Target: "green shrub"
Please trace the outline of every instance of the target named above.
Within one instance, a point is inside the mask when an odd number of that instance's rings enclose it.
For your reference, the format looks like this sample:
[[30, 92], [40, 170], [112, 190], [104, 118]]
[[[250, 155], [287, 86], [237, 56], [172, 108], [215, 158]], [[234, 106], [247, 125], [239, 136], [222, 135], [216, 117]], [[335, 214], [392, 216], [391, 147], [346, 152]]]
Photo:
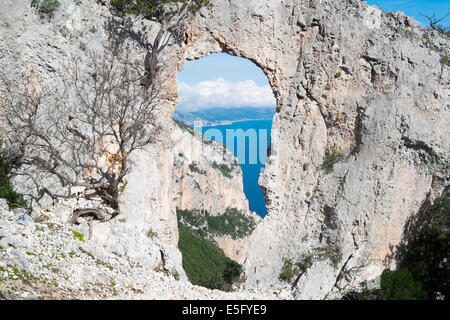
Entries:
[[360, 153], [359, 152], [361, 151], [361, 144], [359, 143], [357, 143], [353, 148], [351, 152], [352, 155], [356, 155]]
[[317, 248], [314, 250], [315, 256], [319, 259], [329, 259], [335, 269], [337, 269], [342, 259], [342, 252], [339, 246], [333, 245], [334, 246], [329, 246]]
[[446, 37], [450, 37], [450, 27], [448, 26], [444, 26], [446, 27], [439, 25], [437, 25], [436, 28], [437, 31], [438, 29], [438, 32], [446, 36]]
[[74, 230], [70, 230], [75, 238], [82, 242], [85, 242], [83, 234], [80, 233]]
[[421, 283], [415, 280], [412, 275], [407, 269], [403, 269], [395, 271], [391, 271], [387, 269], [383, 273], [381, 277], [381, 289], [383, 292], [383, 300], [422, 300], [427, 299], [427, 293], [423, 291]]
[[448, 261], [450, 249], [450, 199], [447, 197], [439, 197], [434, 200], [434, 204], [424, 208], [426, 222], [422, 223], [422, 227], [417, 238], [413, 242], [402, 267], [408, 269], [416, 280], [420, 281], [427, 292], [430, 299], [436, 299], [443, 296], [448, 300], [450, 297], [450, 265]]
[[38, 12], [41, 19], [48, 18], [48, 19], [52, 19], [56, 10], [60, 7], [60, 2], [57, 0], [32, 0], [31, 2], [31, 6], [35, 8]]
[[310, 254], [303, 255], [299, 262], [298, 261], [297, 265], [301, 274], [305, 273], [312, 265], [314, 260], [314, 254], [312, 253], [308, 253]]
[[207, 212], [206, 211], [194, 210], [182, 210], [177, 208], [176, 210], [177, 214], [177, 218], [179, 222], [192, 227], [197, 228], [204, 226], [206, 222], [206, 220], [205, 216]]
[[325, 153], [322, 165], [322, 169], [327, 173], [331, 173], [335, 164], [343, 160], [344, 158], [345, 157], [341, 153], [334, 149], [330, 150], [326, 150]]
[[147, 237], [151, 239], [153, 239], [156, 235], [157, 237], [157, 233], [155, 232], [154, 232], [151, 228], [146, 234]]
[[252, 217], [245, 215], [237, 209], [233, 208], [227, 208], [224, 214], [214, 216], [206, 215], [206, 219], [208, 227], [208, 232], [215, 234], [222, 235], [230, 235], [233, 239], [242, 238], [248, 235], [253, 231], [256, 226], [256, 224]]
[[79, 47], [82, 51], [86, 51], [87, 47], [87, 46], [84, 42], [80, 42]]
[[448, 56], [449, 55], [445, 55], [441, 57], [441, 62], [443, 65], [450, 66], [450, 60]]
[[192, 135], [196, 134], [195, 133], [195, 129], [178, 120], [174, 119], [173, 118], [174, 123], [182, 130], [189, 132]]
[[366, 282], [362, 283], [361, 289], [348, 292], [343, 297], [344, 300], [426, 300], [428, 297], [427, 293], [423, 289], [421, 283], [413, 278], [412, 274], [406, 269], [401, 269], [396, 271], [392, 271], [387, 269], [383, 271], [381, 278], [381, 289], [368, 289]]
[[198, 173], [203, 175], [206, 174], [206, 171], [202, 170], [200, 170], [195, 162], [194, 162], [189, 165], [189, 168], [191, 171], [192, 172]]
[[[126, 14], [130, 14], [137, 15], [142, 14], [146, 18], [150, 19], [159, 15], [161, 12], [162, 7], [168, 4], [173, 3], [182, 2], [184, 3], [188, 1], [168, 0], [160, 1], [138, 0], [111, 0], [110, 5], [115, 9], [115, 13], [121, 15]], [[198, 11], [201, 7], [212, 7], [213, 5], [210, 0], [193, 0], [190, 7], [189, 6], [189, 11], [194, 12]]]
[[341, 298], [344, 300], [383, 300], [383, 293], [381, 289], [368, 289], [367, 284], [368, 283], [364, 281], [361, 285], [361, 288], [358, 290], [353, 290], [349, 292], [348, 292]]
[[214, 169], [219, 170], [222, 174], [223, 176], [231, 179], [233, 177], [231, 173], [233, 172], [233, 168], [228, 167], [226, 164], [218, 164], [214, 161], [211, 165]]
[[298, 266], [294, 263], [292, 259], [284, 259], [284, 263], [282, 267], [281, 271], [279, 275], [279, 279], [280, 281], [284, 281], [290, 283], [294, 277], [296, 277], [300, 274], [300, 270]]
[[9, 179], [9, 175], [13, 167], [13, 166], [9, 160], [5, 155], [0, 154], [0, 198], [6, 199], [11, 209], [17, 207], [23, 207], [27, 205], [27, 204], [22, 195], [14, 191], [13, 187]]
[[171, 273], [175, 280], [178, 280], [176, 281], [180, 280], [180, 275], [178, 271], [174, 269], [173, 269]]
[[281, 112], [281, 111], [283, 107], [282, 105], [278, 105], [276, 109], [277, 114], [278, 113]]
[[182, 265], [191, 283], [213, 289], [217, 289], [230, 292], [232, 283], [238, 279], [242, 270], [242, 266], [225, 256], [223, 252], [213, 241], [202, 238], [192, 229], [179, 222], [179, 238], [178, 247], [182, 254]]
[[336, 269], [338, 268], [340, 263], [342, 260], [342, 253], [340, 249], [341, 248], [337, 248], [337, 249], [331, 257], [330, 259], [332, 263], [334, 268]]
[[385, 270], [381, 277], [381, 289], [377, 289], [367, 290], [364, 286], [362, 291], [349, 293], [343, 298], [362, 300], [360, 299], [411, 300], [436, 299], [448, 299], [450, 296], [450, 267], [448, 261], [450, 249], [450, 201], [448, 196], [435, 198], [434, 204], [424, 208], [425, 217], [425, 221], [420, 223], [421, 228], [416, 239], [412, 240], [411, 246], [407, 252], [407, 256], [402, 264], [400, 269], [395, 271]]
[[[332, 263], [335, 268], [337, 268], [342, 259], [342, 253], [339, 247], [332, 246], [330, 247], [316, 248], [311, 252], [302, 255], [299, 260], [295, 262], [291, 259], [284, 259], [284, 264], [281, 270], [279, 277], [281, 281], [289, 282], [290, 283], [294, 277], [298, 277], [304, 273], [312, 266], [315, 259], [329, 259]], [[305, 239], [305, 237], [302, 238], [302, 242], [306, 241], [307, 235]]]
[[207, 210], [181, 210], [177, 208], [177, 218], [179, 222], [196, 230], [194, 231], [201, 236], [212, 235], [230, 235], [233, 239], [242, 238], [250, 234], [256, 226], [256, 224], [253, 218], [244, 214], [235, 208], [227, 208], [224, 213], [216, 216], [211, 216]]

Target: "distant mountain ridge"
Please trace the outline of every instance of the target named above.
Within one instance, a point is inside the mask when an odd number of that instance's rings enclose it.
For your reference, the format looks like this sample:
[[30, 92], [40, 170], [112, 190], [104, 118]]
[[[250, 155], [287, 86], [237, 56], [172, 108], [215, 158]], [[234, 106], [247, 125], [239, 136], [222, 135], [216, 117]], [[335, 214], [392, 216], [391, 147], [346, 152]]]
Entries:
[[275, 107], [273, 108], [215, 108], [189, 112], [179, 111], [175, 110], [173, 118], [188, 125], [194, 125], [194, 121], [202, 121], [202, 126], [210, 126], [230, 124], [234, 122], [254, 120], [272, 120], [275, 113]]

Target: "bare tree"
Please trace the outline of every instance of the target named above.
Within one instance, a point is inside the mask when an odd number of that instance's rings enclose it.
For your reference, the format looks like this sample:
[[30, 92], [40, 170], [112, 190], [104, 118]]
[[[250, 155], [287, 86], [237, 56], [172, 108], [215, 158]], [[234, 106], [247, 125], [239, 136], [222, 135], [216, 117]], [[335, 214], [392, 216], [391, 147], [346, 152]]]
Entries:
[[143, 79], [142, 84], [147, 87], [150, 87], [156, 76], [159, 70], [158, 61], [158, 55], [170, 41], [170, 39], [180, 40], [184, 30], [183, 23], [190, 13], [195, 13], [203, 7], [212, 7], [211, 0], [111, 0], [110, 3], [113, 9], [120, 14], [130, 14], [141, 15], [146, 19], [158, 22], [161, 26], [157, 34], [152, 43], [147, 43], [147, 54], [145, 58], [145, 76]]
[[[5, 89], [2, 102], [2, 130], [10, 148], [16, 152], [17, 163], [22, 170], [14, 172], [18, 175], [28, 175], [40, 189], [37, 198], [46, 193], [54, 197], [74, 197], [73, 187], [83, 187], [86, 199], [99, 199], [108, 207], [113, 209], [113, 215], [119, 214], [119, 197], [126, 184], [124, 177], [128, 173], [130, 154], [154, 142], [160, 128], [155, 125], [155, 109], [161, 98], [158, 81], [154, 81], [150, 87], [144, 88], [141, 84], [143, 71], [141, 66], [132, 62], [129, 55], [118, 57], [109, 45], [103, 55], [90, 54], [86, 65], [75, 60], [67, 70], [67, 77], [64, 81], [64, 89], [60, 90], [43, 87], [31, 76], [25, 77], [23, 83], [18, 87], [11, 82], [5, 80]], [[37, 180], [36, 171], [52, 174], [67, 193], [57, 194], [41, 187], [42, 182]], [[81, 215], [93, 215], [104, 221], [106, 212], [100, 208], [86, 208], [75, 211], [74, 221]]]
[[444, 16], [438, 19], [435, 15], [434, 12], [432, 16], [428, 16], [421, 13], [419, 14], [421, 15], [429, 20], [429, 27], [437, 31], [439, 22], [443, 21], [443, 20], [449, 16], [450, 16], [450, 9], [447, 14]]

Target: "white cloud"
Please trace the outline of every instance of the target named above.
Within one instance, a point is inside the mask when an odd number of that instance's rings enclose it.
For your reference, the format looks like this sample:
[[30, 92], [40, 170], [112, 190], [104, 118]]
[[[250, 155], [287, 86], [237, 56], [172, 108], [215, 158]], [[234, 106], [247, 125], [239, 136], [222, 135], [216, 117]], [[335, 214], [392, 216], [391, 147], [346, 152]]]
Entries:
[[273, 108], [276, 103], [273, 93], [269, 85], [259, 86], [252, 80], [233, 82], [227, 81], [220, 77], [215, 80], [201, 82], [195, 85], [190, 85], [181, 81], [178, 86], [179, 104], [177, 108], [180, 111], [195, 111], [203, 109], [218, 108], [262, 107]]

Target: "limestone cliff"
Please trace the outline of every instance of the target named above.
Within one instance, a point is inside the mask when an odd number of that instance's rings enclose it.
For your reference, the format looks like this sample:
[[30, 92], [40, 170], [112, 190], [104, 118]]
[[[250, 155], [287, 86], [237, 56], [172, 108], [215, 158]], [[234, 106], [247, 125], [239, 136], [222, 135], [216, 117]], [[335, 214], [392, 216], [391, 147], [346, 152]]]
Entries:
[[[215, 6], [210, 12], [204, 11], [190, 27], [184, 51], [184, 59], [197, 59], [213, 52], [225, 52], [252, 60], [267, 74], [280, 107], [273, 124], [271, 154], [260, 180], [265, 192], [268, 208], [267, 216], [250, 238], [245, 267], [248, 287], [270, 288], [285, 286], [278, 278], [284, 259], [302, 260], [305, 255], [314, 254], [314, 262], [295, 282], [294, 295], [300, 299], [318, 299], [333, 297], [365, 280], [376, 279], [385, 267], [395, 267], [395, 260], [389, 259], [402, 240], [405, 223], [417, 212], [426, 199], [432, 199], [448, 185], [449, 118], [449, 65], [441, 62], [449, 53], [449, 39], [435, 31], [427, 30], [414, 20], [400, 13], [386, 13], [359, 0], [338, 1], [215, 1]], [[337, 254], [318, 254], [331, 251]]]
[[206, 210], [213, 215], [221, 214], [228, 208], [235, 208], [250, 215], [248, 203], [243, 191], [242, 171], [234, 155], [227, 149], [223, 145], [209, 139], [193, 129], [179, 123], [174, 129], [172, 135], [173, 144], [172, 149], [174, 160], [172, 182], [173, 194], [173, 205], [181, 209], [191, 209]]
[[[181, 210], [205, 210], [213, 216], [222, 215], [229, 209], [236, 209], [242, 214], [249, 217], [257, 223], [261, 220], [257, 214], [250, 211], [243, 189], [242, 171], [235, 156], [221, 144], [206, 137], [180, 122], [176, 122], [177, 124], [172, 133], [173, 170], [172, 175], [172, 205]], [[227, 256], [239, 263], [245, 260], [247, 246], [247, 236], [242, 236], [234, 239], [228, 235], [210, 235]]]
[[[133, 155], [131, 161], [132, 169], [126, 179], [128, 183], [121, 197], [121, 216], [104, 223], [88, 223], [82, 219], [80, 224], [72, 227], [69, 223], [69, 216], [74, 208], [90, 205], [81, 197], [68, 201], [53, 201], [48, 197], [41, 200], [40, 205], [34, 208], [32, 217], [38, 219], [43, 211], [56, 223], [61, 223], [65, 231], [72, 229], [85, 236], [89, 247], [94, 248], [104, 257], [117, 255], [125, 258], [133, 265], [142, 266], [146, 272], [158, 270], [168, 274], [176, 272], [182, 280], [186, 279], [181, 263], [181, 255], [176, 246], [178, 238], [176, 214], [169, 198], [172, 178], [171, 167], [166, 166], [173, 161], [169, 140], [160, 139], [158, 143], [153, 144]], [[90, 54], [100, 54], [108, 38], [119, 33], [122, 27], [120, 20], [114, 21], [107, 6], [94, 1], [60, 1], [61, 5], [56, 11], [52, 19], [41, 19], [28, 0], [19, 1], [3, 1], [0, 16], [0, 73], [4, 76], [17, 80], [31, 73], [42, 87], [63, 88], [69, 61], [77, 59], [82, 66]], [[33, 193], [33, 181], [22, 179], [14, 180], [19, 191]], [[35, 177], [37, 181], [51, 190], [61, 188], [60, 184], [47, 177]], [[142, 62], [146, 54], [144, 48], [132, 42], [129, 49], [134, 51], [134, 58]], [[162, 116], [158, 121], [163, 123], [166, 119]]]
[[[38, 300], [60, 299], [64, 300], [77, 299], [143, 299], [147, 300], [162, 299], [290, 299], [289, 292], [264, 292], [255, 290], [249, 291], [223, 292], [216, 290], [211, 290], [190, 284], [184, 276], [173, 269], [166, 271], [162, 268], [154, 270], [144, 263], [144, 259], [139, 262], [123, 252], [114, 251], [104, 247], [96, 239], [89, 239], [84, 230], [78, 229], [80, 233], [72, 231], [67, 225], [67, 213], [63, 210], [43, 212], [35, 221], [19, 210], [10, 211], [4, 199], [0, 199], [0, 299], [25, 299]], [[152, 247], [152, 242], [141, 239], [140, 246], [145, 247]], [[122, 241], [133, 241], [124, 237]], [[145, 251], [139, 252], [144, 257]], [[123, 232], [116, 229], [117, 234]], [[154, 241], [159, 236], [154, 235]]]
[[[182, 162], [171, 139], [178, 132], [171, 119], [177, 103], [176, 73], [187, 60], [198, 59], [214, 52], [223, 52], [250, 59], [260, 67], [268, 77], [279, 106], [273, 122], [270, 156], [260, 180], [267, 200], [268, 214], [249, 239], [245, 262], [245, 290], [272, 290], [292, 287], [278, 279], [285, 258], [299, 261], [306, 256], [315, 257], [308, 269], [296, 279], [293, 288], [294, 298], [301, 299], [336, 298], [363, 281], [376, 279], [385, 267], [395, 267], [394, 253], [402, 241], [405, 227], [426, 200], [432, 200], [449, 184], [450, 88], [450, 69], [443, 58], [450, 56], [449, 39], [435, 31], [426, 29], [416, 21], [400, 13], [386, 13], [359, 0], [279, 0], [263, 1], [215, 0], [213, 9], [200, 11], [189, 25], [182, 47], [175, 44], [166, 47], [161, 54], [162, 78], [167, 99], [159, 106], [158, 121], [164, 128], [159, 142], [134, 155], [121, 202], [123, 216], [107, 223], [93, 225], [92, 245], [106, 251], [108, 256], [123, 256], [134, 265], [142, 265], [150, 273], [164, 262], [166, 273], [175, 270], [183, 276], [180, 254], [176, 248], [177, 236], [176, 205], [186, 206], [177, 194], [180, 187], [192, 194], [192, 186], [206, 184], [197, 173], [174, 184], [174, 177], [192, 163]], [[86, 0], [77, 1], [61, 0], [61, 6], [51, 21], [41, 21], [26, 0], [6, 0], [0, 12], [0, 69], [4, 73], [18, 77], [25, 71], [32, 69], [43, 84], [59, 86], [64, 75], [64, 64], [71, 57], [85, 58], [88, 52], [101, 50], [100, 44], [112, 30], [120, 31], [123, 25], [109, 26], [111, 15], [106, 5]], [[133, 17], [134, 29], [154, 38], [158, 26]], [[65, 217], [75, 203], [62, 203], [51, 209]], [[136, 49], [135, 57], [143, 61], [146, 51], [131, 39], [126, 40]], [[75, 230], [87, 234], [89, 226], [85, 222]], [[213, 204], [202, 200], [197, 204], [208, 207]], [[61, 221], [61, 227], [68, 232], [67, 222]], [[223, 200], [233, 202], [233, 197], [223, 196]], [[245, 205], [239, 197], [236, 206]], [[201, 159], [187, 158], [200, 163]]]

